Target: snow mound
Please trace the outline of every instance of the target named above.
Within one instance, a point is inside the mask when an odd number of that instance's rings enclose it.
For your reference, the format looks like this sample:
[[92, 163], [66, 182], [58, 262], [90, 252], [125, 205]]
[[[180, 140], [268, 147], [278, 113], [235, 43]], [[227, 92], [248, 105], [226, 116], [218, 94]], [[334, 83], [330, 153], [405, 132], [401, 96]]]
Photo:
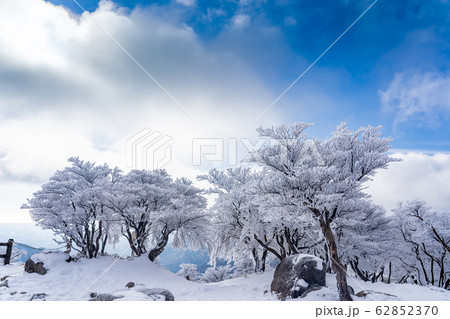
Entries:
[[62, 264], [66, 264], [69, 259], [72, 258], [68, 254], [55, 251], [53, 251], [45, 250], [41, 252], [33, 255], [29, 258], [35, 263], [42, 262], [47, 270], [54, 268], [60, 268], [61, 263]]

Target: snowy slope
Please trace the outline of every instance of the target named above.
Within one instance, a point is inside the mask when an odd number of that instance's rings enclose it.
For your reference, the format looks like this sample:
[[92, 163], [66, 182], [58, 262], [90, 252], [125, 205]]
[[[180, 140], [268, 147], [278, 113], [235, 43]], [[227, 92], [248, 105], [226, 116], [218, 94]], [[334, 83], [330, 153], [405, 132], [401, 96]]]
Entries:
[[[30, 274], [24, 272], [21, 265], [0, 266], [0, 277], [7, 275], [11, 276], [8, 280], [9, 288], [0, 287], [0, 300], [29, 300], [34, 293], [47, 293], [46, 300], [88, 300], [90, 292], [105, 293], [124, 296], [120, 300], [152, 300], [147, 296], [135, 290], [143, 287], [150, 288], [165, 288], [172, 292], [176, 300], [276, 300], [275, 296], [270, 294], [270, 285], [273, 275], [273, 271], [209, 284], [192, 282], [177, 276], [158, 265], [152, 263], [145, 257], [135, 258], [131, 260], [119, 260], [112, 257], [99, 257], [101, 258], [68, 263], [62, 262], [52, 267], [46, 275]], [[450, 300], [450, 292], [433, 287], [423, 287], [406, 284], [400, 285], [394, 284], [388, 285], [381, 283], [372, 284], [349, 278], [349, 283], [357, 292], [364, 289], [375, 291], [362, 299], [355, 296], [355, 300], [407, 300]], [[327, 287], [311, 293], [306, 298], [298, 300], [338, 300], [334, 276], [327, 275]], [[137, 284], [135, 288], [129, 289], [124, 286], [131, 281]]]
[[[268, 289], [270, 282], [263, 280], [258, 283], [252, 281], [250, 285], [227, 286], [190, 282], [151, 262], [145, 256], [131, 260], [118, 260], [111, 257], [103, 257], [89, 260], [85, 259], [75, 263], [61, 263], [57, 267], [50, 269], [46, 275], [31, 274], [25, 273], [18, 265], [0, 266], [0, 277], [10, 274], [14, 277], [9, 279], [9, 288], [0, 287], [0, 300], [29, 300], [34, 293], [45, 293], [49, 295], [45, 300], [89, 300], [89, 292], [108, 293], [126, 296], [122, 300], [147, 300], [148, 297], [124, 287], [130, 281], [148, 288], [165, 288], [172, 292], [177, 300], [276, 300], [269, 294], [264, 295], [264, 290]], [[118, 261], [98, 280], [96, 279], [109, 268], [114, 261]], [[14, 295], [9, 294], [14, 291], [19, 292]], [[27, 294], [19, 294], [25, 290]]]

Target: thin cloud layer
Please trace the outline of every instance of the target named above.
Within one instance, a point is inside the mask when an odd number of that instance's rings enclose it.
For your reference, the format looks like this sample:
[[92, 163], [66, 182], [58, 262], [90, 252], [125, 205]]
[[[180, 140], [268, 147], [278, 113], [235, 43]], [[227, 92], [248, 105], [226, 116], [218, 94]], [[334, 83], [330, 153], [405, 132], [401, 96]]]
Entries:
[[397, 73], [387, 90], [380, 92], [381, 101], [384, 109], [395, 113], [395, 118], [394, 125], [398, 126], [402, 123], [409, 121], [414, 121], [431, 125], [440, 125], [440, 115], [448, 116], [450, 109], [450, 77], [448, 74], [439, 72], [427, 72], [423, 73], [415, 72], [404, 72]]

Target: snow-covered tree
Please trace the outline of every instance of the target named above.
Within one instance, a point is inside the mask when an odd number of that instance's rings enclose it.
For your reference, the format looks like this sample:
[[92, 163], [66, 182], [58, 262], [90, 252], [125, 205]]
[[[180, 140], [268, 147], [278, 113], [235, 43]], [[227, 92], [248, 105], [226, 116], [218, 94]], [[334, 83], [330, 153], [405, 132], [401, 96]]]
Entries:
[[323, 241], [318, 232], [317, 222], [306, 214], [300, 214], [301, 218], [298, 218], [298, 208], [293, 206], [286, 206], [285, 203], [272, 194], [272, 186], [268, 187], [274, 175], [267, 170], [259, 174], [250, 191], [253, 195], [254, 201], [258, 208], [258, 215], [251, 222], [247, 224], [247, 232], [251, 233], [256, 242], [278, 259], [281, 260], [290, 255], [302, 253], [311, 253], [317, 250]]
[[206, 200], [202, 195], [200, 189], [193, 187], [192, 182], [184, 178], [173, 181], [169, 174], [164, 170], [147, 171], [143, 170], [132, 170], [111, 187], [107, 201], [107, 206], [114, 211], [122, 226], [122, 234], [127, 239], [134, 254], [138, 256], [148, 252], [149, 259], [154, 261], [164, 249], [169, 240], [169, 236], [173, 235], [173, 247], [178, 248], [188, 248], [198, 249], [203, 247], [207, 240], [209, 221], [205, 212]]
[[30, 209], [31, 216], [38, 225], [45, 229], [51, 229], [62, 238], [61, 243], [66, 243], [69, 249], [73, 249], [90, 258], [96, 257], [99, 252], [103, 253], [108, 239], [108, 231], [111, 221], [111, 211], [105, 206], [104, 191], [112, 185], [120, 173], [119, 169], [111, 169], [106, 165], [98, 165], [94, 163], [82, 161], [77, 156], [68, 160], [72, 165], [52, 175], [48, 183], [44, 184], [21, 208]]
[[164, 170], [147, 171], [143, 170], [132, 170], [127, 174], [119, 178], [118, 182], [110, 188], [107, 198], [107, 206], [113, 210], [117, 219], [121, 221], [121, 233], [127, 240], [134, 254], [139, 256], [147, 252], [147, 243], [153, 224], [164, 212], [170, 206], [173, 193], [170, 188], [172, 181], [168, 173]]
[[184, 177], [176, 180], [171, 184], [174, 191], [174, 196], [169, 207], [154, 225], [153, 230], [154, 232], [152, 237], [154, 245], [148, 254], [151, 261], [159, 255], [167, 244], [170, 234], [172, 237], [172, 245], [175, 249], [179, 248], [188, 249], [202, 249], [209, 244], [210, 221], [210, 217], [205, 210], [207, 204], [206, 199], [202, 194], [202, 190], [193, 186], [192, 182]]
[[218, 258], [223, 258], [229, 261], [234, 260], [245, 259], [251, 255], [254, 262], [255, 271], [264, 271], [267, 250], [259, 248], [253, 237], [253, 233], [248, 231], [249, 223], [254, 223], [259, 214], [257, 206], [253, 204], [252, 196], [248, 193], [247, 189], [254, 176], [248, 167], [238, 167], [220, 171], [216, 169], [211, 170], [208, 175], [201, 175], [196, 178], [200, 180], [206, 180], [213, 186], [210, 190], [210, 193], [216, 193], [218, 196], [212, 209], [212, 224], [214, 225], [213, 242], [211, 254], [211, 260], [215, 261]]
[[450, 267], [450, 260], [449, 256], [450, 250], [450, 219], [448, 213], [433, 211], [424, 201], [417, 200], [399, 204], [397, 209], [394, 210], [396, 222], [404, 243], [404, 253], [400, 256], [400, 260], [408, 271], [405, 277], [415, 275], [418, 284], [429, 284], [450, 289], [450, 280], [448, 274]]
[[352, 219], [359, 214], [359, 210], [355, 208], [355, 203], [366, 196], [362, 191], [362, 184], [371, 178], [377, 169], [386, 167], [388, 163], [394, 160], [387, 155], [390, 139], [382, 138], [378, 128], [370, 127], [361, 128], [355, 131], [349, 130], [345, 124], [340, 125], [329, 140], [323, 141], [316, 139], [308, 140], [303, 131], [312, 124], [298, 123], [290, 127], [282, 126], [265, 129], [258, 129], [260, 136], [276, 141], [277, 144], [264, 146], [253, 154], [253, 159], [265, 167], [268, 175], [261, 190], [285, 208], [285, 213], [301, 221], [313, 218], [319, 225], [321, 234], [325, 240], [333, 271], [336, 273], [339, 296], [341, 300], [352, 300], [348, 291], [345, 267], [341, 261], [336, 236], [335, 223], [337, 219]]
[[199, 180], [206, 180], [214, 186], [210, 191], [218, 194], [215, 204], [212, 208], [213, 216], [213, 223], [215, 227], [213, 243], [214, 248], [211, 254], [212, 260], [218, 257], [223, 258], [236, 263], [252, 258], [255, 272], [264, 271], [268, 254], [272, 254], [280, 260], [287, 256], [298, 253], [302, 250], [312, 248], [311, 241], [306, 235], [305, 227], [309, 228], [310, 224], [294, 222], [285, 215], [277, 213], [277, 207], [268, 205], [255, 189], [265, 175], [253, 172], [247, 167], [237, 167], [221, 171], [214, 169], [207, 175], [198, 176]]
[[150, 260], [154, 261], [168, 243], [169, 236], [173, 236], [173, 247], [201, 249], [207, 242], [209, 219], [205, 212], [206, 200], [199, 189], [193, 186], [191, 181], [184, 178], [173, 180], [165, 170], [146, 171], [133, 170], [124, 176], [118, 169], [110, 169], [106, 164], [102, 166], [83, 161], [77, 157], [68, 159], [72, 165], [54, 174], [48, 183], [44, 184], [22, 208], [30, 209], [31, 216], [37, 224], [45, 229], [50, 229], [60, 236], [67, 246], [74, 249], [91, 258], [96, 257], [99, 252], [103, 253], [107, 242], [117, 242], [117, 232], [121, 233], [128, 241], [135, 255], [139, 256], [148, 251]]
[[399, 253], [393, 247], [399, 238], [394, 224], [392, 218], [388, 217], [385, 211], [382, 207], [371, 204], [369, 201], [363, 199], [357, 202], [355, 209], [359, 212], [350, 219], [346, 218], [341, 219], [337, 218], [335, 221], [334, 233], [336, 234], [341, 261], [345, 265], [349, 265], [361, 280], [374, 282], [378, 280], [383, 281], [386, 276], [386, 282], [390, 283], [393, 270], [392, 265]]
[[177, 275], [185, 278], [188, 280], [192, 281], [196, 281], [199, 277], [200, 275], [197, 270], [197, 265], [193, 264], [186, 263], [182, 263], [181, 265], [180, 263], [180, 269], [177, 273]]

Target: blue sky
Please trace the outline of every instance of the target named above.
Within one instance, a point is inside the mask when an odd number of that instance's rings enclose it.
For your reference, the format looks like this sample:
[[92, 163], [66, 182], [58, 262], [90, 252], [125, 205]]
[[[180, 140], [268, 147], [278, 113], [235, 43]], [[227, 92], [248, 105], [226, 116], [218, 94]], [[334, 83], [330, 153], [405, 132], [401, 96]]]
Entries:
[[[438, 150], [450, 150], [450, 133], [448, 100], [446, 105], [426, 105], [399, 123], [394, 120], [398, 113], [394, 102], [383, 108], [379, 93], [387, 90], [397, 74], [405, 73], [405, 78], [430, 72], [439, 77], [449, 78], [450, 28], [450, 3], [446, 1], [396, 1], [380, 0], [319, 62], [275, 107], [280, 112], [285, 112], [298, 121], [311, 121], [316, 123], [315, 134], [327, 134], [340, 121], [348, 121], [352, 127], [370, 124], [383, 125], [385, 134], [394, 136], [394, 148]], [[131, 10], [136, 7], [158, 11], [167, 20], [176, 25], [186, 25], [192, 28], [199, 39], [209, 47], [219, 46], [232, 51], [249, 64], [265, 82], [280, 93], [356, 19], [373, 1], [358, 0], [336, 1], [186, 1], [191, 6], [183, 5], [183, 1], [127, 1], [117, 0], [117, 5]], [[328, 101], [306, 107], [298, 107], [297, 103], [312, 91], [322, 96]], [[240, 32], [230, 32], [228, 27], [239, 14], [248, 25]], [[54, 4], [62, 4], [80, 15], [81, 9], [71, 0], [53, 0]], [[97, 10], [98, 1], [79, 0], [80, 4], [89, 11]]]
[[[209, 168], [229, 166], [230, 141], [237, 141], [240, 154], [245, 150], [244, 140], [257, 141], [256, 127], [314, 121], [314, 126], [308, 129], [309, 137], [327, 138], [340, 122], [347, 122], [351, 128], [382, 125], [383, 136], [393, 136], [393, 148], [405, 162], [392, 164], [387, 173], [378, 174], [371, 189], [375, 202], [392, 209], [398, 201], [422, 198], [438, 209], [450, 207], [450, 199], [446, 191], [450, 186], [450, 0], [406, 1], [380, 0], [263, 116], [253, 124], [266, 108], [374, 2], [369, 0], [227, 1], [175, 0], [159, 1], [106, 1], [76, 0], [89, 11], [83, 13], [73, 0], [0, 1], [0, 65], [0, 219], [13, 211], [16, 217], [24, 201], [57, 170], [67, 165], [67, 159], [72, 156], [129, 170], [127, 142], [136, 132], [149, 128], [171, 137], [171, 160], [167, 168], [174, 176], [187, 176], [192, 179]], [[224, 159], [220, 162], [209, 161], [202, 167], [193, 166], [193, 139], [217, 139], [224, 142]], [[171, 96], [167, 95], [148, 75], [152, 76]]]

